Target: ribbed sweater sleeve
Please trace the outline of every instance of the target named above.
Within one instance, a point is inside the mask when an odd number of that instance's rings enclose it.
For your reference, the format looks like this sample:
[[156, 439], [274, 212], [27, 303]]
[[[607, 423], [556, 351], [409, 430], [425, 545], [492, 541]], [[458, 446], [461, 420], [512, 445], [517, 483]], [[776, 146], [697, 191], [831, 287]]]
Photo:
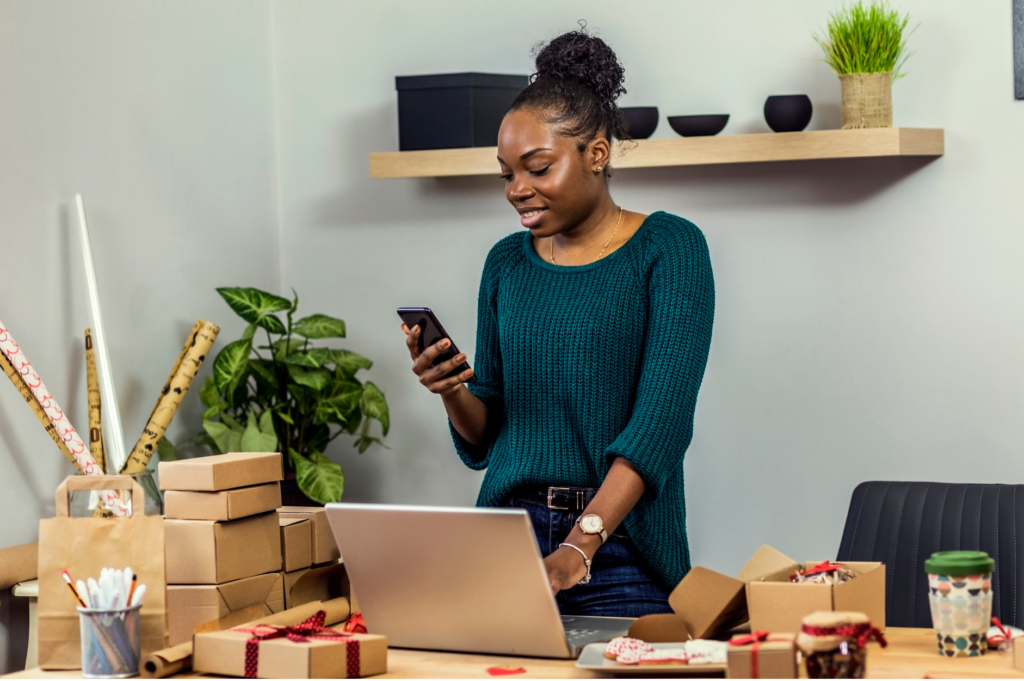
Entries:
[[642, 366], [633, 409], [627, 426], [605, 450], [608, 465], [618, 456], [625, 458], [637, 469], [647, 485], [646, 499], [649, 503], [660, 496], [669, 477], [681, 464], [692, 437], [695, 406], [710, 348], [714, 309], [714, 284], [709, 253], [703, 234], [689, 222], [680, 220], [681, 228], [669, 239], [664, 232], [652, 234], [653, 247], [638, 273], [647, 284], [649, 300], [648, 324], [643, 353]]
[[509, 240], [505, 239], [492, 249], [485, 263], [478, 296], [478, 322], [475, 355], [472, 365], [477, 381], [466, 384], [471, 393], [484, 402], [488, 409], [488, 421], [484, 443], [474, 445], [464, 438], [449, 421], [456, 451], [464, 463], [473, 470], [484, 470], [489, 464], [489, 450], [499, 432], [504, 416], [504, 393], [503, 370], [498, 330], [497, 296], [501, 272], [507, 253]]

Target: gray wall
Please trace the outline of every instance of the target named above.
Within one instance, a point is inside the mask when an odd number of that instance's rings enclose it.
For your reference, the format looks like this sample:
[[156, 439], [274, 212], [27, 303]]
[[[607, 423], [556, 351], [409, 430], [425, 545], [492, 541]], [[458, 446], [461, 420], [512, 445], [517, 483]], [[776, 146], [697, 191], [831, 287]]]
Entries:
[[[673, 212], [696, 221], [709, 239], [718, 297], [712, 353], [697, 409], [694, 441], [686, 457], [689, 527], [695, 562], [733, 573], [760, 544], [767, 542], [801, 560], [835, 557], [852, 488], [868, 478], [1021, 482], [1024, 398], [1021, 305], [1024, 288], [1019, 203], [1024, 104], [1013, 100], [1011, 9], [1006, 1], [964, 6], [950, 0], [902, 0], [917, 24], [909, 76], [894, 87], [896, 125], [946, 128], [947, 156], [934, 162], [882, 160], [622, 171], [613, 178], [613, 196], [629, 210]], [[529, 47], [585, 20], [616, 48], [628, 71], [627, 105], [659, 105], [663, 114], [731, 112], [727, 134], [767, 131], [760, 111], [767, 95], [808, 92], [816, 106], [811, 129], [839, 127], [839, 85], [810, 37], [840, 3], [822, 0], [680, 0], [640, 3], [524, 0], [513, 7], [469, 1], [344, 3], [292, 1], [272, 5], [280, 150], [283, 282], [298, 289], [308, 308], [341, 315], [350, 323], [350, 346], [378, 361], [370, 375], [385, 390], [394, 412], [390, 449], [359, 455], [340, 444], [330, 454], [347, 468], [347, 499], [466, 505], [474, 500], [479, 476], [464, 469], [452, 452], [442, 405], [413, 381], [394, 310], [397, 305], [429, 304], [472, 358], [476, 291], [484, 256], [497, 239], [520, 228], [496, 178], [369, 181], [367, 153], [397, 149], [394, 75], [470, 70], [529, 74]], [[655, 137], [675, 135], [663, 119]]]
[[[0, 235], [4, 236], [0, 272], [0, 316], [79, 430], [87, 429], [82, 331], [90, 324], [72, 196], [80, 191], [86, 199], [105, 324], [126, 437], [133, 445], [196, 317], [225, 322], [225, 333], [241, 332], [212, 288], [219, 285], [248, 284], [275, 287], [278, 281], [275, 154], [267, 3], [260, 2], [18, 1], [0, 0]], [[0, 386], [0, 547], [35, 540], [39, 517], [52, 516], [54, 487], [72, 471], [5, 377]], [[171, 430], [174, 439], [196, 430], [202, 407], [191, 394]], [[24, 659], [16, 635], [0, 637], [0, 669]], [[0, 593], [0, 630], [8, 629], [9, 592]], [[25, 622], [11, 616], [11, 627]]]

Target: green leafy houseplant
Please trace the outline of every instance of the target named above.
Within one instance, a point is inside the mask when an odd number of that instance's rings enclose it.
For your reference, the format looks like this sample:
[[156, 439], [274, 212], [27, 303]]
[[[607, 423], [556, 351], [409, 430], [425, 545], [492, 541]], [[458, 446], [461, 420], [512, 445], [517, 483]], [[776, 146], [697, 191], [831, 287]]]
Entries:
[[373, 419], [380, 423], [382, 437], [389, 431], [389, 410], [383, 393], [372, 382], [359, 380], [356, 373], [373, 365], [369, 359], [352, 351], [316, 346], [313, 341], [346, 337], [345, 321], [319, 313], [294, 320], [299, 301], [296, 293], [292, 301], [254, 288], [218, 288], [218, 292], [236, 314], [249, 323], [241, 338], [224, 346], [213, 362], [213, 375], [199, 392], [206, 409], [199, 439], [218, 453], [233, 451], [282, 451], [295, 474], [298, 487], [308, 497], [320, 503], [339, 501], [343, 493], [344, 477], [342, 468], [323, 454], [329, 443], [342, 434], [356, 435], [353, 445], [363, 454], [373, 443], [384, 444], [370, 433]]
[[902, 66], [913, 53], [907, 51], [908, 31], [909, 15], [900, 16], [899, 12], [890, 8], [884, 3], [873, 3], [866, 8], [861, 0], [831, 14], [827, 29], [827, 40], [815, 35], [814, 39], [821, 47], [825, 55], [824, 61], [839, 75], [866, 73], [891, 72], [893, 82], [904, 76]]

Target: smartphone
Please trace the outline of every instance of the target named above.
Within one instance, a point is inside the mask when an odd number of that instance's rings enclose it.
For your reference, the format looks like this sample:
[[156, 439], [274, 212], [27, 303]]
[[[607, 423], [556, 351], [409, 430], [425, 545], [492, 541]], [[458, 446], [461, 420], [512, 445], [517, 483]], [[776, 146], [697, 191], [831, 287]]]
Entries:
[[[451, 345], [434, 359], [432, 367], [442, 363], [454, 357], [460, 353], [457, 347], [431, 310], [425, 307], [402, 307], [397, 310], [398, 315], [410, 330], [415, 326], [420, 326], [420, 334], [418, 340], [418, 350], [422, 353], [424, 349], [443, 339], [451, 340]], [[471, 368], [467, 361], [444, 377], [449, 378], [454, 377]], [[469, 378], [469, 382], [476, 382], [475, 374]]]

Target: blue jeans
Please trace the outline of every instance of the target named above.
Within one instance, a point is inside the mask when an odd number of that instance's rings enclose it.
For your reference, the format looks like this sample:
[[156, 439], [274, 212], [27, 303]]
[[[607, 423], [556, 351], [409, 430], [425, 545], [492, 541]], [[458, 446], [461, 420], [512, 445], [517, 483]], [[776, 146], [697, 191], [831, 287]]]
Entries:
[[[628, 537], [623, 534], [612, 533], [593, 558], [591, 571], [592, 577], [588, 584], [579, 584], [555, 595], [562, 615], [589, 616], [639, 617], [650, 614], [672, 613], [667, 594], [657, 581], [653, 570]], [[550, 509], [545, 505], [513, 497], [508, 506], [526, 509], [530, 516], [541, 552], [544, 557], [554, 552], [570, 533], [581, 513]]]

